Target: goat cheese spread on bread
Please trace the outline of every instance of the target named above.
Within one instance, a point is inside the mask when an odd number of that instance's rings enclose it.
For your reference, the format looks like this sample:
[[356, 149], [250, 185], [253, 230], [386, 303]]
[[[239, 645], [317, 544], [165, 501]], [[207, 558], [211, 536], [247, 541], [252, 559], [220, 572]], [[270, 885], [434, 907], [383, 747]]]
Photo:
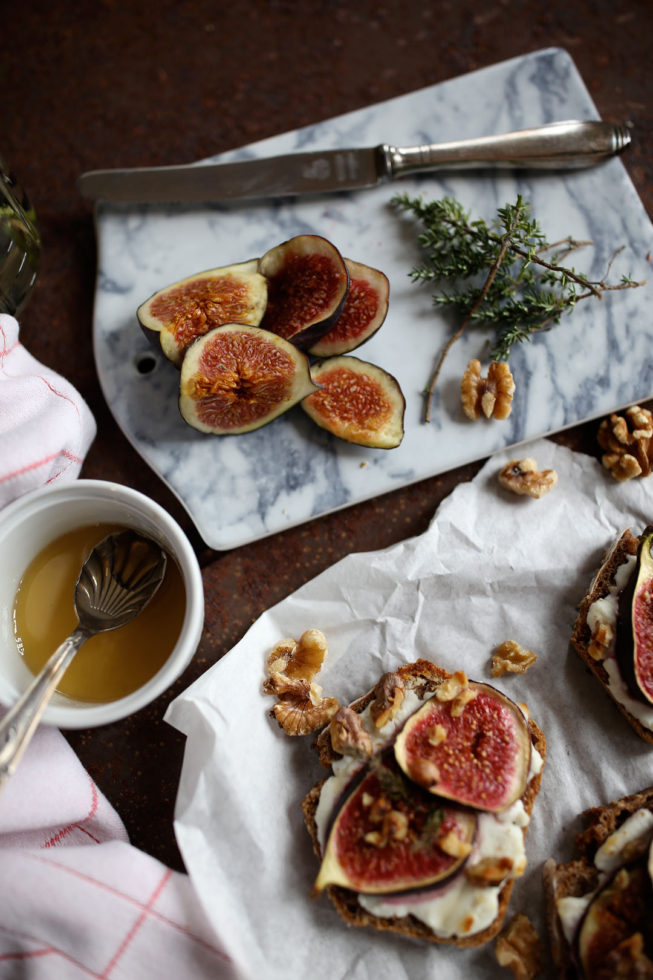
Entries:
[[[379, 917], [402, 917], [411, 915], [423, 922], [439, 937], [444, 938], [472, 935], [483, 930], [493, 922], [499, 912], [499, 894], [504, 884], [479, 886], [469, 881], [464, 873], [459, 873], [444, 885], [408, 895], [380, 896], [358, 894], [358, 903], [370, 913]], [[477, 834], [466, 867], [472, 866], [484, 859], [508, 858], [513, 862], [509, 878], [520, 877], [526, 866], [523, 828], [529, 824], [529, 816], [519, 799], [506, 810], [496, 814], [479, 812]], [[319, 843], [323, 852], [334, 808], [352, 776], [361, 766], [360, 760], [344, 755], [332, 764], [333, 775], [323, 784], [316, 813]], [[380, 729], [376, 729], [368, 707], [360, 715], [364, 727], [370, 735], [375, 751], [389, 742], [405, 721], [430, 695], [422, 699], [413, 691], [406, 691], [403, 704], [393, 719]], [[540, 772], [544, 762], [539, 752], [531, 745], [528, 781]]]
[[619, 596], [628, 583], [635, 569], [636, 559], [635, 555], [628, 555], [623, 563], [619, 565], [608, 594], [592, 603], [587, 612], [587, 624], [593, 635], [600, 625], [608, 626], [613, 631], [613, 639], [602, 663], [608, 676], [608, 686], [613, 697], [629, 711], [644, 727], [653, 730], [653, 709], [631, 696], [616, 659], [614, 635], [616, 633]]
[[[629, 850], [638, 839], [649, 839], [653, 833], [653, 812], [643, 807], [629, 816], [603, 843], [597, 850], [594, 859], [594, 864], [599, 872], [599, 888], [608, 877], [624, 863]], [[557, 900], [556, 908], [565, 938], [570, 945], [573, 941], [578, 926], [597, 890], [593, 890], [580, 897], [566, 896]]]

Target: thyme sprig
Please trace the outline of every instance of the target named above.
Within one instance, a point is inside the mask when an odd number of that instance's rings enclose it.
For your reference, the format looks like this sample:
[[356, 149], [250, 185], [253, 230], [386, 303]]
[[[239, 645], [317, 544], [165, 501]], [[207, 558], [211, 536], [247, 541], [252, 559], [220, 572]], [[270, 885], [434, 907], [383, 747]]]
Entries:
[[594, 281], [561, 263], [581, 247], [593, 244], [568, 237], [556, 243], [548, 243], [538, 223], [531, 215], [531, 207], [519, 194], [515, 203], [498, 209], [495, 220], [489, 225], [482, 219], [472, 220], [459, 202], [449, 197], [429, 202], [405, 194], [394, 196], [392, 203], [398, 210], [410, 212], [421, 224], [418, 242], [424, 254], [423, 262], [409, 273], [414, 282], [432, 284], [436, 289], [432, 300], [436, 306], [449, 307], [462, 319], [440, 354], [425, 393], [425, 421], [430, 421], [431, 404], [438, 378], [447, 354], [470, 325], [491, 327], [496, 335], [490, 355], [491, 360], [507, 361], [515, 344], [527, 341], [538, 331], [548, 329], [555, 324], [580, 301], [590, 297], [601, 298], [605, 292], [637, 287], [644, 284], [624, 275], [615, 285], [607, 281], [613, 261], [621, 249], [615, 251], [602, 278]]

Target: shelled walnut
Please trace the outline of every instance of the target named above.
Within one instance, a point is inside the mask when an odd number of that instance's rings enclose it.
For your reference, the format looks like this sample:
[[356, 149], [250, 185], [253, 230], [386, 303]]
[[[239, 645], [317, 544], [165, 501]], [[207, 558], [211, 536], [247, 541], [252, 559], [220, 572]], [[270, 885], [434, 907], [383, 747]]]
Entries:
[[531, 667], [536, 661], [537, 657], [535, 653], [523, 647], [515, 641], [507, 640], [500, 644], [492, 658], [491, 672], [493, 677], [499, 677], [506, 673], [523, 673]]
[[435, 692], [435, 698], [441, 702], [452, 701], [460, 695], [462, 691], [468, 687], [469, 682], [466, 674], [463, 670], [458, 670], [439, 684]]
[[499, 935], [495, 943], [495, 954], [499, 965], [511, 968], [515, 980], [532, 980], [540, 974], [542, 967], [542, 944], [535, 928], [529, 918], [522, 913], [517, 913], [506, 927]]
[[388, 672], [381, 677], [374, 690], [374, 700], [371, 705], [370, 712], [376, 728], [381, 728], [391, 720], [396, 714], [404, 700], [405, 688], [403, 681], [399, 675], [395, 673]]
[[555, 470], [549, 469], [538, 472], [536, 461], [530, 457], [519, 460], [510, 460], [500, 471], [498, 477], [500, 485], [518, 495], [527, 495], [538, 499], [550, 491], [557, 483], [557, 474]]
[[483, 414], [486, 418], [505, 419], [511, 414], [515, 384], [507, 362], [500, 361], [491, 361], [486, 378], [481, 375], [481, 362], [473, 358], [468, 364], [461, 382], [461, 400], [464, 413], [469, 419], [476, 420]]
[[596, 661], [604, 660], [609, 652], [614, 636], [614, 631], [611, 625], [607, 623], [603, 623], [599, 621], [596, 624], [592, 632], [588, 647], [588, 654]]
[[372, 755], [372, 743], [369, 735], [364, 728], [359, 714], [348, 706], [341, 706], [331, 719], [329, 730], [330, 737], [333, 750], [339, 754], [365, 757]]
[[614, 413], [602, 421], [599, 427], [597, 437], [599, 445], [604, 451], [602, 463], [620, 483], [637, 476], [647, 477], [651, 472], [653, 461], [653, 416], [650, 411], [637, 405], [629, 407], [622, 416]]
[[271, 674], [278, 672], [284, 672], [288, 677], [301, 678], [311, 681], [320, 670], [327, 656], [327, 642], [325, 636], [320, 630], [312, 628], [304, 631], [298, 640], [287, 638], [276, 643], [269, 654], [267, 661], [267, 671]]
[[328, 724], [340, 706], [336, 698], [323, 698], [321, 688], [316, 684], [303, 679], [292, 679], [280, 672], [271, 675], [264, 684], [263, 689], [265, 693], [278, 695], [278, 700], [271, 711], [281, 728], [289, 735], [303, 735], [311, 733]]
[[266, 662], [267, 677], [263, 684], [263, 693], [277, 695], [277, 702], [269, 712], [288, 735], [304, 735], [325, 727], [338, 711], [339, 703], [336, 698], [322, 697], [322, 689], [312, 680], [320, 669], [327, 655], [327, 642], [322, 632], [316, 629], [309, 629], [302, 634], [298, 640], [287, 638], [276, 643], [268, 655]]
[[477, 887], [493, 887], [501, 884], [513, 872], [514, 862], [510, 857], [492, 857], [488, 856], [472, 865], [467, 865], [464, 870], [465, 879]]

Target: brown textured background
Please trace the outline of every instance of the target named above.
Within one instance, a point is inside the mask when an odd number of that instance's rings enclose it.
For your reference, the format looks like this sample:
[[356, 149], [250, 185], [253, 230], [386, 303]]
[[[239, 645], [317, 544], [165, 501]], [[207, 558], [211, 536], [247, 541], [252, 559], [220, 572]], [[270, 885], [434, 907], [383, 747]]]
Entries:
[[[43, 234], [42, 271], [32, 300], [22, 316], [21, 337], [30, 352], [74, 383], [96, 416], [99, 431], [81, 475], [126, 483], [146, 493], [167, 508], [189, 533], [202, 562], [206, 598], [206, 627], [196, 658], [178, 682], [153, 705], [122, 723], [91, 731], [68, 733], [68, 739], [125, 822], [133, 843], [174, 868], [183, 868], [171, 825], [184, 738], [161, 720], [168, 702], [236, 643], [259, 614], [348, 553], [384, 547], [425, 530], [441, 499], [458, 483], [473, 476], [481, 464], [462, 468], [231, 552], [211, 553], [198, 537], [176, 499], [125, 441], [103, 399], [94, 368], [91, 338], [95, 269], [95, 243], [92, 210], [78, 195], [74, 181], [85, 169], [186, 163], [435, 83], [551, 45], [565, 48], [573, 58], [603, 119], [632, 121], [635, 141], [623, 160], [650, 215], [653, 211], [652, 8], [643, 0], [620, 4], [604, 0], [558, 0], [545, 4], [506, 0], [483, 6], [465, 0], [385, 2], [370, 0], [231, 0], [156, 0], [30, 0], [5, 6], [0, 23], [0, 150], [31, 194]], [[596, 454], [595, 424], [587, 424], [558, 437], [575, 449]]]

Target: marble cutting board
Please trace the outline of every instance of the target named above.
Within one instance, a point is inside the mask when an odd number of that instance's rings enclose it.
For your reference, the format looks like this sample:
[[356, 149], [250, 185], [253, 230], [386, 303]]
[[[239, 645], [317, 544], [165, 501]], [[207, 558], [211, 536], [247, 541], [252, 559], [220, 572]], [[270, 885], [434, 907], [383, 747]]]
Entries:
[[[613, 283], [623, 274], [646, 280], [653, 246], [653, 228], [620, 159], [576, 172], [438, 172], [355, 193], [261, 203], [187, 205], [97, 206], [98, 267], [93, 334], [96, 365], [104, 396], [126, 437], [180, 499], [209, 547], [229, 549], [489, 455], [497, 451], [653, 397], [653, 305], [650, 285], [584, 301], [555, 327], [514, 351], [510, 362], [517, 387], [512, 415], [505, 421], [467, 421], [460, 411], [458, 382], [470, 357], [487, 360], [488, 336], [471, 330], [453, 347], [440, 377], [430, 424], [423, 422], [423, 389], [453, 325], [432, 307], [430, 288], [412, 283], [408, 273], [420, 259], [415, 226], [391, 207], [392, 196], [403, 191], [430, 199], [453, 195], [474, 214], [489, 219], [519, 192], [530, 204], [549, 242], [569, 235], [595, 243], [574, 257], [575, 268], [600, 280], [615, 249], [623, 246], [609, 273]], [[157, 289], [195, 272], [248, 259], [301, 232], [325, 235], [348, 257], [382, 269], [390, 279], [390, 309], [383, 328], [355, 354], [392, 372], [399, 380], [407, 401], [405, 435], [401, 446], [391, 451], [365, 449], [334, 439], [313, 424], [298, 406], [262, 429], [241, 436], [211, 437], [187, 427], [177, 412], [177, 371], [151, 348], [138, 327], [135, 309]], [[599, 117], [573, 61], [563, 49], [546, 49], [213, 158], [226, 161], [310, 149], [381, 144], [409, 145], [494, 134], [563, 119]]]

